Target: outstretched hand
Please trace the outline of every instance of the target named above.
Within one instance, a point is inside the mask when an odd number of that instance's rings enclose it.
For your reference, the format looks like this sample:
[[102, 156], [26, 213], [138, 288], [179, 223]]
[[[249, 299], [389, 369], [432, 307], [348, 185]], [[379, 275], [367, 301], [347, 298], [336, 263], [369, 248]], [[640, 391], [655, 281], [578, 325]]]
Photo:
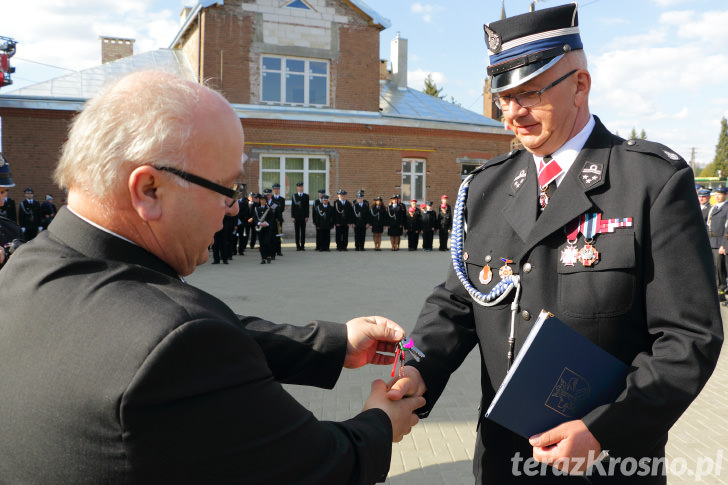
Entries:
[[396, 323], [384, 317], [377, 316], [355, 318], [347, 322], [347, 349], [343, 367], [354, 369], [368, 364], [385, 365], [394, 363], [394, 356], [382, 354], [385, 353], [394, 354], [397, 344], [405, 335], [404, 330]]

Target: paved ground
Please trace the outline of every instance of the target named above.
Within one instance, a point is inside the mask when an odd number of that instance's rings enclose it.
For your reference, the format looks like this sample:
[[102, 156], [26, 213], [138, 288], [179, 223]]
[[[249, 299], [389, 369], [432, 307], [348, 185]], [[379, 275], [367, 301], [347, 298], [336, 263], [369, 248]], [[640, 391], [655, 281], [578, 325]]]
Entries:
[[[313, 250], [314, 242], [310, 237], [306, 252], [297, 252], [290, 240], [284, 239], [283, 255], [269, 265], [261, 265], [257, 249], [235, 257], [229, 265], [204, 265], [188, 278], [189, 282], [219, 297], [239, 313], [260, 316], [276, 322], [302, 324], [315, 319], [343, 322], [355, 316], [384, 315], [396, 321], [408, 331], [412, 329], [425, 296], [442, 280], [449, 263], [449, 252], [409, 252], [406, 248], [391, 252], [387, 241], [382, 252], [374, 252], [370, 235], [365, 252], [354, 252], [351, 236], [349, 252], [319, 253]], [[399, 485], [473, 484], [471, 459], [474, 446], [477, 409], [480, 397], [478, 355], [475, 351], [452, 377], [445, 392], [428, 419], [424, 420], [400, 443], [394, 445], [388, 484]], [[728, 407], [724, 404], [728, 388], [728, 356], [724, 351], [715, 373], [702, 393], [672, 430], [668, 447], [669, 484], [695, 483], [728, 484]], [[298, 386], [287, 386], [288, 390], [321, 419], [344, 420], [358, 413], [368, 393], [371, 381], [377, 378], [388, 379], [391, 367], [369, 367], [356, 370], [344, 370], [335, 390], [328, 391]], [[724, 326], [728, 316], [723, 308]]]

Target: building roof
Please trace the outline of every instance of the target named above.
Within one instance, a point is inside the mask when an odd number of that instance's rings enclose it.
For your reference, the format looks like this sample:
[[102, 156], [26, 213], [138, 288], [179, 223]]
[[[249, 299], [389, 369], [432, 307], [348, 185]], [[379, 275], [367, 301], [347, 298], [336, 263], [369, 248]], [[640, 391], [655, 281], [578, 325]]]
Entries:
[[[380, 81], [380, 112], [301, 107], [293, 106], [238, 104], [233, 106], [241, 119], [268, 119], [344, 123], [412, 127], [504, 134], [508, 133], [499, 122], [411, 88], [399, 89], [390, 81]], [[0, 94], [0, 107], [77, 111], [108, 82], [129, 73], [144, 70], [162, 70], [196, 82], [196, 77], [188, 61], [179, 49], [159, 49], [129, 57]]]
[[197, 80], [188, 61], [180, 50], [168, 49], [156, 50], [124, 58], [65, 75], [43, 82], [8, 91], [6, 95], [0, 95], [0, 98], [20, 96], [40, 97], [49, 101], [66, 98], [89, 99], [99, 91], [106, 83], [129, 73], [145, 70], [159, 70], [172, 73], [186, 79]]

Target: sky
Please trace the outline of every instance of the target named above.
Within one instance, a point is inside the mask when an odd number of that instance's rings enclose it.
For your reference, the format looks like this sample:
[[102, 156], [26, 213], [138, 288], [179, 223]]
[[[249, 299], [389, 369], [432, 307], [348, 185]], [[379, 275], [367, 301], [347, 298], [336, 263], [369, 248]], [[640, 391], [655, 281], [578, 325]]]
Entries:
[[[713, 161], [722, 117], [728, 117], [728, 3], [724, 0], [584, 0], [579, 3], [579, 24], [592, 78], [590, 109], [610, 130], [628, 138], [633, 129], [639, 134], [643, 129], [648, 139], [667, 145], [700, 168]], [[18, 40], [17, 53], [10, 63], [16, 67], [13, 85], [1, 89], [1, 93], [100, 64], [100, 35], [135, 39], [135, 54], [168, 47], [180, 25], [179, 14], [183, 6], [195, 4], [194, 0], [24, 0], [4, 3], [0, 15], [0, 35]], [[446, 98], [478, 113], [483, 111], [483, 88], [488, 60], [482, 24], [499, 19], [503, 2], [507, 16], [527, 13], [532, 0], [364, 0], [367, 4], [391, 22], [391, 27], [380, 33], [380, 58], [390, 59], [390, 43], [397, 33], [408, 41], [408, 86], [422, 91], [425, 78], [429, 73]], [[539, 9], [570, 3], [562, 0], [537, 0], [534, 8]]]

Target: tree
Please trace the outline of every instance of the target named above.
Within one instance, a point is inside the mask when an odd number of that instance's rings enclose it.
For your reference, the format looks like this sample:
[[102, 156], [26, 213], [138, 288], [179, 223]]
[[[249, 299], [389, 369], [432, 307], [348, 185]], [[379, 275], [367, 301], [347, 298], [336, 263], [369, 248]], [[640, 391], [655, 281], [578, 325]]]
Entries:
[[438, 88], [435, 82], [433, 81], [431, 72], [430, 74], [429, 72], [424, 82], [425, 84], [425, 88], [423, 91], [425, 94], [441, 99], [445, 98], [445, 95], [440, 95], [444, 88]]
[[648, 138], [644, 129], [641, 130], [639, 137], [637, 135], [636, 129], [634, 128], [633, 127], [630, 133], [629, 139], [640, 139], [645, 140]]
[[728, 122], [724, 116], [721, 120], [721, 125], [718, 142], [716, 146], [716, 152], [713, 162], [706, 166], [701, 173], [702, 177], [718, 176], [719, 171], [724, 178], [728, 173]]

